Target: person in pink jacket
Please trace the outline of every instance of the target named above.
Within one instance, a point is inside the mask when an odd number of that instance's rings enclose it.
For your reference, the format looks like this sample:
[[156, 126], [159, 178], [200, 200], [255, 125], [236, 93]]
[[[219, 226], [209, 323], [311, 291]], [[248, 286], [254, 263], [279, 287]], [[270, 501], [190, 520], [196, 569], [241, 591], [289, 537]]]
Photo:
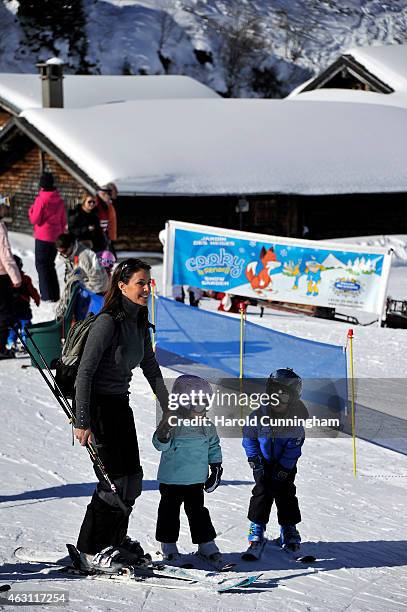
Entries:
[[6, 349], [9, 326], [13, 323], [12, 307], [13, 293], [13, 287], [17, 288], [21, 286], [22, 279], [18, 267], [11, 251], [6, 225], [2, 219], [8, 214], [9, 204], [2, 203], [0, 206], [0, 359], [6, 359], [14, 356], [14, 352]]
[[56, 302], [60, 299], [60, 291], [55, 266], [56, 251], [55, 242], [58, 236], [66, 230], [67, 224], [67, 219], [65, 205], [54, 185], [54, 179], [51, 172], [43, 172], [40, 181], [40, 191], [29, 211], [29, 220], [34, 226], [35, 248], [35, 263], [39, 279], [40, 296], [43, 301]]

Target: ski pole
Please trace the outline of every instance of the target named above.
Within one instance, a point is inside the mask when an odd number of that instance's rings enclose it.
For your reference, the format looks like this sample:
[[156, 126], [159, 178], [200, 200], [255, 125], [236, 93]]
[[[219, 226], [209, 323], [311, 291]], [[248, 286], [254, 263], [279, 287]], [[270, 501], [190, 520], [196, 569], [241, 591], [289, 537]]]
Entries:
[[25, 340], [22, 336], [17, 328], [14, 328], [23, 346], [30, 356], [36, 367], [63, 410], [71, 423], [73, 423], [74, 416], [70, 405], [67, 399], [63, 394], [58, 385], [53, 375], [40, 350], [27, 328], [25, 332], [28, 338], [29, 338], [45, 366], [47, 371], [51, 377], [52, 381], [46, 376], [38, 361], [29, 348]]
[[155, 292], [156, 286], [155, 279], [151, 279], [151, 293], [152, 303], [151, 301], [152, 319], [153, 328], [152, 337], [152, 341], [153, 351], [155, 352], [156, 348], [155, 331]]
[[353, 357], [353, 329], [348, 329], [348, 336], [350, 351], [350, 363], [351, 385], [351, 423], [352, 433], [353, 455], [353, 471], [355, 478], [356, 476], [357, 469], [356, 464], [356, 437], [355, 414], [355, 391], [354, 380]]
[[[25, 332], [32, 343], [51, 377], [51, 380], [45, 375], [36, 358], [30, 350], [27, 345], [19, 330], [16, 327], [15, 330], [23, 346], [30, 356], [41, 375], [68, 418], [69, 422], [75, 427], [75, 416], [70, 405], [68, 400], [59, 387], [56, 380], [43, 355], [30, 332], [26, 328]], [[97, 450], [89, 439], [85, 448], [89, 454], [93, 463], [99, 470], [102, 476], [112, 492], [116, 497], [117, 503], [127, 517], [133, 511], [123, 501], [120, 496], [115, 485], [108, 475], [106, 470], [98, 454]], [[55, 386], [52, 385], [51, 381], [52, 380]]]

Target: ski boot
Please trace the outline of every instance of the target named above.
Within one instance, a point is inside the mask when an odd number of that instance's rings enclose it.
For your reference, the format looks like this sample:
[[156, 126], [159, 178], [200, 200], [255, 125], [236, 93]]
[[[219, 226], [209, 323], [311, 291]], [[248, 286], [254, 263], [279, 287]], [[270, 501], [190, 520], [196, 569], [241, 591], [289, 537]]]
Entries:
[[219, 550], [214, 540], [203, 543], [198, 544], [198, 554], [203, 558], [207, 559], [211, 562], [217, 563], [222, 560], [222, 555]]
[[92, 555], [77, 551], [78, 555], [78, 559], [74, 560], [70, 551], [71, 558], [74, 562], [74, 566], [82, 572], [90, 574], [98, 573], [115, 574], [119, 574], [130, 565], [128, 558], [123, 555], [119, 548], [111, 546], [109, 546], [94, 555]]
[[295, 525], [280, 525], [280, 545], [285, 548], [294, 552], [300, 550], [301, 538], [300, 534]]
[[127, 557], [129, 563], [139, 566], [142, 565], [150, 565], [152, 560], [150, 554], [145, 554], [143, 548], [137, 540], [133, 540], [128, 536], [126, 535], [121, 543], [118, 547], [124, 557]]
[[226, 572], [232, 570], [236, 564], [225, 561], [214, 540], [198, 544], [198, 548], [197, 555], [206, 562], [208, 562], [216, 571], [221, 572]]
[[251, 561], [260, 559], [262, 553], [267, 541], [264, 535], [265, 529], [265, 525], [252, 522], [250, 524], [248, 538], [249, 544], [248, 548], [242, 555], [242, 559]]
[[161, 543], [161, 550], [164, 562], [165, 561], [170, 561], [175, 562], [180, 560], [181, 556], [178, 550], [177, 545], [176, 543]]

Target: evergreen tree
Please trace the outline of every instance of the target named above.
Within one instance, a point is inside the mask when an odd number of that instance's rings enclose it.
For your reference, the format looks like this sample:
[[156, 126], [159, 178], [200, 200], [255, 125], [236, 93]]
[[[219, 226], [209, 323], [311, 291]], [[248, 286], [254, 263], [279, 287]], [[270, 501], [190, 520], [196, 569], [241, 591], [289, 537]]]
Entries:
[[[89, 72], [91, 68], [86, 59], [88, 47], [86, 32], [86, 17], [82, 0], [20, 0], [17, 14], [26, 37], [26, 43], [33, 52], [43, 52], [50, 54], [60, 56], [65, 60], [73, 71], [84, 72]], [[47, 59], [41, 54], [41, 59]]]

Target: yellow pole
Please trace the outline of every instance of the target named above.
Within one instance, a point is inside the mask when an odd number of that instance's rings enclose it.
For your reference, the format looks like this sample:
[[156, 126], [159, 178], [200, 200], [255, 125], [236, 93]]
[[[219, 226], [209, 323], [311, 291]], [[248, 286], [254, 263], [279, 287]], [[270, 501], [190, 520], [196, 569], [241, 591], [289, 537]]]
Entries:
[[239, 378], [243, 380], [243, 368], [244, 348], [244, 316], [245, 312], [243, 308], [240, 308], [240, 357]]
[[[155, 290], [156, 284], [154, 279], [152, 277], [151, 282], [151, 287], [152, 305], [151, 303], [152, 309], [152, 323], [155, 327]], [[154, 326], [152, 333], [152, 343], [153, 351], [155, 352], [156, 345], [155, 332], [155, 328]]]
[[[240, 389], [240, 393], [242, 393], [243, 387], [244, 360], [244, 331], [245, 313], [245, 309], [242, 307], [239, 308], [240, 314], [240, 354], [239, 369]], [[240, 418], [244, 417], [243, 416], [243, 406], [241, 403], [241, 411]]]
[[351, 389], [351, 421], [352, 433], [353, 455], [353, 473], [356, 478], [356, 438], [355, 415], [355, 391], [354, 378], [353, 355], [353, 329], [349, 329], [348, 332], [349, 349], [350, 361], [350, 367]]

